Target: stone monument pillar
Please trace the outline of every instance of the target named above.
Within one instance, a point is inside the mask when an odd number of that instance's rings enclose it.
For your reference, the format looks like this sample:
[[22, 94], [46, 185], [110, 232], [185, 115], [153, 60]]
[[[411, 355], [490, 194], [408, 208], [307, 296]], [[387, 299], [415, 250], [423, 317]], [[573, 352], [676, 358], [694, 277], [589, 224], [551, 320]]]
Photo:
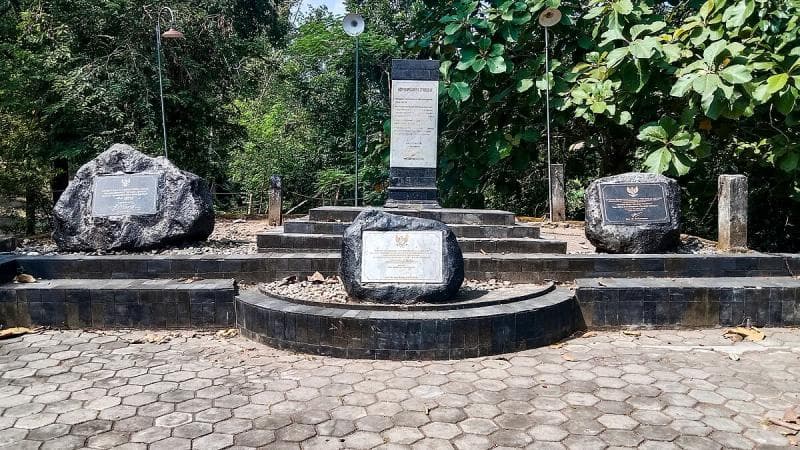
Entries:
[[392, 208], [439, 208], [436, 180], [437, 172], [439, 61], [433, 60], [403, 60], [397, 59], [392, 62], [391, 140], [390, 155], [390, 185], [388, 189], [388, 199], [385, 206]]
[[272, 175], [270, 178], [270, 187], [268, 209], [268, 222], [270, 226], [282, 226], [282, 175]]
[[556, 222], [562, 222], [566, 220], [565, 180], [564, 165], [562, 164], [551, 164], [550, 169], [552, 184], [551, 198], [553, 203], [552, 208], [552, 214], [551, 221]]
[[747, 246], [748, 184], [746, 175], [720, 175], [718, 181], [718, 248], [723, 251], [738, 250], [745, 250]]

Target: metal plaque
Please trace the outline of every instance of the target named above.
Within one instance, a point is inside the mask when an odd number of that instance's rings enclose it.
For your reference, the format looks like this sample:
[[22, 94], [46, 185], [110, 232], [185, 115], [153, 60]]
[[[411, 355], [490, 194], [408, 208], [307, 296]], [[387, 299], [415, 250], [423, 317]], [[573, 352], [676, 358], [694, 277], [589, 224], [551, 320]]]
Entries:
[[670, 223], [670, 217], [666, 197], [666, 186], [658, 183], [604, 183], [599, 185], [600, 191], [600, 199], [604, 223], [633, 225], [642, 224]]
[[363, 231], [362, 238], [361, 283], [440, 283], [444, 282], [443, 265], [443, 248], [444, 234], [440, 231]]
[[125, 174], [96, 177], [94, 181], [92, 203], [92, 216], [98, 217], [121, 216], [150, 215], [157, 213], [158, 185], [161, 174]]

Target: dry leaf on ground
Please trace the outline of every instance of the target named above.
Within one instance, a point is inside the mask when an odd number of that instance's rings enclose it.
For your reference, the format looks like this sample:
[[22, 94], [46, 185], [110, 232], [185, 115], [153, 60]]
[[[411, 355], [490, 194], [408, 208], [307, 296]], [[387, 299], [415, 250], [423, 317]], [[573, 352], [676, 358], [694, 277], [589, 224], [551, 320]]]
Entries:
[[623, 330], [622, 333], [624, 335], [637, 337], [641, 336], [641, 332], [632, 330]]
[[756, 328], [754, 327], [749, 328], [745, 327], [735, 327], [725, 331], [724, 336], [736, 342], [742, 340], [757, 341], [761, 341], [765, 339], [765, 334]]
[[25, 327], [14, 327], [0, 330], [0, 339], [7, 339], [31, 333], [35, 331], [35, 330]]
[[34, 277], [28, 274], [19, 274], [14, 277], [14, 282], [19, 283], [36, 283], [37, 279]]
[[325, 281], [325, 277], [320, 272], [316, 272], [312, 275], [307, 277], [308, 281], [317, 283], [321, 283]]
[[217, 337], [225, 338], [229, 338], [234, 337], [238, 334], [239, 330], [235, 328], [231, 328], [229, 329], [223, 330], [219, 330], [216, 334]]

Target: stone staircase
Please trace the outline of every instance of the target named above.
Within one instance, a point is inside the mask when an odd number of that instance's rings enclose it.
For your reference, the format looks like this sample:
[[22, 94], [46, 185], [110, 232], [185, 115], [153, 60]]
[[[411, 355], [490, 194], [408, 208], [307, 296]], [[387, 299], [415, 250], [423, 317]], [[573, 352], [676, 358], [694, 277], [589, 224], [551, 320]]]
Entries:
[[[540, 227], [516, 222], [515, 216], [511, 212], [492, 210], [441, 209], [418, 210], [403, 209], [385, 209], [388, 213], [439, 220], [447, 224], [458, 238], [463, 253], [504, 254], [566, 254], [566, 242], [540, 238]], [[322, 207], [310, 210], [309, 215], [301, 219], [286, 221], [282, 231], [261, 233], [257, 237], [258, 250], [262, 253], [317, 253], [338, 252], [341, 247], [342, 233], [364, 208], [344, 207]]]

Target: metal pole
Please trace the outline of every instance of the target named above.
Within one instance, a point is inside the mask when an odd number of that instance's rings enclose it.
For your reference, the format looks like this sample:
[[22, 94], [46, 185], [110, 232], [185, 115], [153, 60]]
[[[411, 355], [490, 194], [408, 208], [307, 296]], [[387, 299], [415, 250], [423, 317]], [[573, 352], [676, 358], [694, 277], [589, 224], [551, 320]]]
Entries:
[[354, 205], [358, 207], [358, 191], [359, 169], [359, 39], [356, 35], [355, 44], [355, 190]]
[[161, 39], [160, 16], [161, 12], [159, 12], [159, 16], [157, 19], [156, 29], [157, 47], [157, 56], [158, 72], [159, 84], [160, 100], [162, 124], [163, 136], [164, 156], [168, 159], [167, 139], [167, 135], [165, 119], [165, 114], [164, 101], [161, 62]]
[[550, 80], [549, 57], [549, 35], [548, 28], [544, 27], [545, 37], [545, 46], [546, 56], [545, 60], [546, 70], [546, 120], [547, 158], [548, 180], [548, 194], [549, 216], [550, 221], [553, 222], [552, 180], [551, 155], [551, 142], [550, 119]]

